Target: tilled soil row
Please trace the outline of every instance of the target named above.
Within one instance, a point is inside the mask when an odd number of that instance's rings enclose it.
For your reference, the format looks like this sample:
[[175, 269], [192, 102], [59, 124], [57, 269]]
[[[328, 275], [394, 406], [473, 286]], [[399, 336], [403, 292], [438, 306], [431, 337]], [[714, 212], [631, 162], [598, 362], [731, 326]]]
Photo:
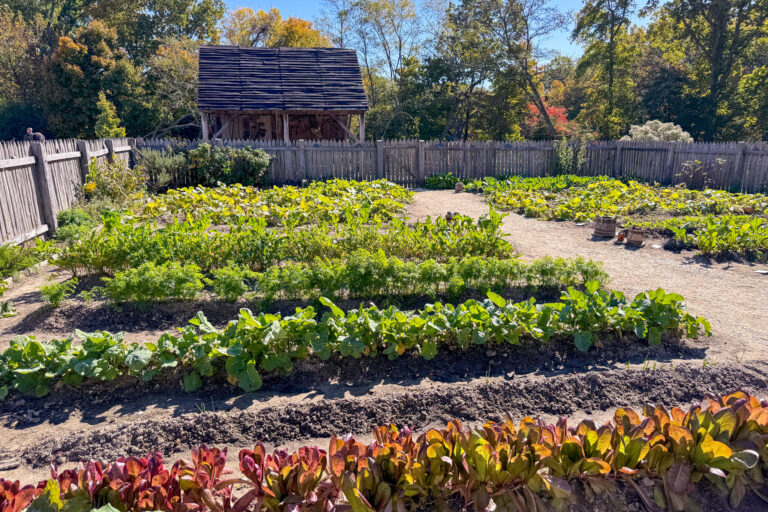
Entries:
[[228, 411], [189, 413], [178, 416], [136, 421], [136, 415], [111, 425], [93, 427], [87, 432], [57, 435], [54, 428], [44, 438], [13, 450], [5, 446], [4, 457], [20, 459], [31, 467], [40, 467], [54, 460], [61, 462], [89, 458], [112, 460], [121, 455], [143, 455], [150, 452], [178, 453], [201, 443], [220, 446], [247, 446], [259, 441], [278, 446], [309, 438], [327, 438], [334, 434], [366, 434], [378, 425], [392, 423], [401, 426], [413, 426], [418, 431], [443, 424], [455, 418], [471, 423], [502, 420], [506, 411], [515, 420], [528, 416], [567, 416], [578, 412], [577, 418], [594, 414], [601, 422], [609, 419], [604, 411], [627, 405], [637, 407], [646, 403], [667, 405], [688, 404], [702, 399], [707, 395], [719, 395], [742, 389], [758, 396], [768, 393], [768, 365], [761, 363], [704, 366], [700, 363], [686, 363], [670, 369], [647, 371], [638, 368], [588, 372], [546, 377], [476, 379], [468, 383], [423, 384], [364, 397], [327, 399], [244, 410], [233, 408]]

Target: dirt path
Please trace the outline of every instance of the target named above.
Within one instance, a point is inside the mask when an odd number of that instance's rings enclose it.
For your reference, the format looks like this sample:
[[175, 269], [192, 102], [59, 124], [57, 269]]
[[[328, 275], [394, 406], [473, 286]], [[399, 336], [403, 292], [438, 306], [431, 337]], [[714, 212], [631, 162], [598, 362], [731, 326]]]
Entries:
[[[663, 240], [650, 240], [643, 248], [632, 250], [608, 241], [592, 241], [593, 225], [577, 226], [571, 222], [554, 222], [531, 219], [515, 214], [509, 214], [504, 220], [503, 230], [510, 235], [508, 239], [525, 259], [532, 259], [548, 255], [555, 257], [583, 257], [602, 262], [611, 279], [609, 286], [632, 296], [642, 291], [659, 287], [684, 296], [690, 313], [705, 316], [712, 324], [713, 331], [712, 348], [707, 357], [730, 360], [768, 359], [768, 276], [755, 273], [756, 269], [768, 269], [767, 265], [755, 265], [736, 263], [718, 263], [703, 259], [690, 250], [676, 253], [651, 246], [663, 244]], [[457, 194], [451, 191], [424, 191], [418, 193], [407, 213], [412, 220], [422, 219], [428, 215], [444, 215], [448, 210], [476, 217], [488, 212], [488, 206], [482, 196], [466, 193]]]

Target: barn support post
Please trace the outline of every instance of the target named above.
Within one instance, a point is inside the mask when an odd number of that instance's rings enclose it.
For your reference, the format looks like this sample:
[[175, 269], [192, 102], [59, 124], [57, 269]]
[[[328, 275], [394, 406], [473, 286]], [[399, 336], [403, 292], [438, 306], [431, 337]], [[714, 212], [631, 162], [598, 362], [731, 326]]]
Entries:
[[289, 117], [287, 111], [282, 114], [283, 118], [283, 138], [286, 146], [290, 146], [290, 142], [289, 121]]
[[359, 142], [362, 144], [365, 140], [365, 116], [364, 114], [360, 114], [358, 115], [359, 121]]
[[208, 114], [205, 112], [201, 112], [201, 122], [202, 140], [206, 142], [209, 140]]

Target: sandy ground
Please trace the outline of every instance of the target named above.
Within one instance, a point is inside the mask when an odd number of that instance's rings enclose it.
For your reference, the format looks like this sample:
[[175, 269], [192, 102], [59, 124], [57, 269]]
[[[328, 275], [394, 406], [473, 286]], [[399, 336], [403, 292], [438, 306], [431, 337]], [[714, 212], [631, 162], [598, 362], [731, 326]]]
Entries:
[[[68, 466], [85, 457], [107, 458], [119, 453], [141, 454], [156, 448], [173, 457], [186, 455], [189, 446], [203, 442], [229, 447], [232, 460], [240, 447], [251, 447], [258, 438], [270, 446], [293, 447], [307, 443], [326, 444], [331, 433], [352, 432], [366, 441], [372, 425], [390, 422], [415, 426], [418, 430], [443, 424], [454, 416], [474, 425], [488, 419], [500, 419], [507, 410], [517, 419], [531, 413], [552, 420], [563, 414], [578, 419], [593, 415], [602, 420], [613, 407], [654, 402], [684, 404], [741, 386], [761, 396], [768, 394], [768, 277], [753, 272], [765, 265], [707, 263], [692, 252], [675, 253], [653, 248], [654, 240], [638, 250], [628, 250], [609, 241], [592, 241], [592, 226], [539, 221], [510, 214], [504, 221], [504, 230], [522, 258], [531, 259], [547, 255], [591, 258], [602, 262], [611, 279], [610, 286], [630, 295], [660, 286], [685, 296], [690, 312], [707, 317], [713, 325], [713, 337], [682, 356], [661, 357], [658, 371], [643, 371], [643, 354], [635, 353], [629, 366], [620, 358], [596, 364], [591, 359], [533, 368], [525, 355], [514, 361], [482, 353], [471, 369], [455, 371], [455, 359], [426, 371], [408, 366], [395, 376], [371, 366], [350, 366], [346, 372], [354, 377], [330, 379], [310, 375], [304, 384], [297, 375], [284, 385], [267, 386], [258, 393], [242, 396], [225, 385], [208, 386], [195, 394], [181, 393], [175, 383], [166, 382], [149, 391], [131, 392], [131, 387], [70, 392], [40, 400], [27, 397], [0, 404], [0, 478], [20, 478], [29, 482], [46, 476], [45, 462], [52, 459]], [[2, 299], [15, 300], [20, 316], [0, 320], [0, 340], [6, 342], [21, 331], [43, 339], [70, 334], [56, 331], [50, 315], [40, 308], [39, 287], [50, 279], [65, 279], [66, 274], [47, 267], [15, 284]], [[482, 196], [448, 191], [419, 191], [407, 214], [412, 220], [453, 211], [478, 217], [489, 210]], [[146, 323], [128, 334], [128, 339], [153, 339], [162, 331]], [[178, 324], [188, 321], [188, 310], [178, 311]], [[99, 310], [82, 305], [84, 315], [99, 315]], [[47, 328], [36, 329], [36, 320]]]

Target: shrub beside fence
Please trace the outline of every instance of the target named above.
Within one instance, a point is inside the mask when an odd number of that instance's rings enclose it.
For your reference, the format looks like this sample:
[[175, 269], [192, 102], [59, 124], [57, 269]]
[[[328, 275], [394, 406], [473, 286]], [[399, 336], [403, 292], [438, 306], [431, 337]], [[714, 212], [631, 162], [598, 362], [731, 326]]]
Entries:
[[[276, 184], [299, 184], [304, 180], [335, 178], [362, 180], [386, 179], [408, 187], [422, 186], [426, 175], [451, 172], [457, 177], [471, 179], [502, 175], [545, 176], [555, 173], [558, 158], [555, 144], [549, 141], [513, 142], [447, 142], [408, 140], [367, 142], [363, 143], [295, 141], [288, 145], [281, 141], [227, 140], [214, 143], [237, 147], [258, 147], [273, 155], [270, 170], [271, 181]], [[200, 140], [136, 139], [109, 139], [91, 141], [53, 140], [42, 143], [0, 143], [0, 243], [17, 243], [55, 229], [55, 215], [74, 203], [87, 174], [89, 159], [125, 159], [132, 166], [131, 149], [193, 148], [200, 144]], [[581, 175], [604, 175], [659, 182], [666, 185], [684, 182], [684, 172], [693, 166], [705, 172], [707, 186], [745, 192], [763, 192], [768, 190], [768, 143], [674, 143], [611, 141], [587, 142], [584, 165], [572, 172]], [[172, 177], [171, 187], [195, 185], [197, 178], [183, 168]]]

